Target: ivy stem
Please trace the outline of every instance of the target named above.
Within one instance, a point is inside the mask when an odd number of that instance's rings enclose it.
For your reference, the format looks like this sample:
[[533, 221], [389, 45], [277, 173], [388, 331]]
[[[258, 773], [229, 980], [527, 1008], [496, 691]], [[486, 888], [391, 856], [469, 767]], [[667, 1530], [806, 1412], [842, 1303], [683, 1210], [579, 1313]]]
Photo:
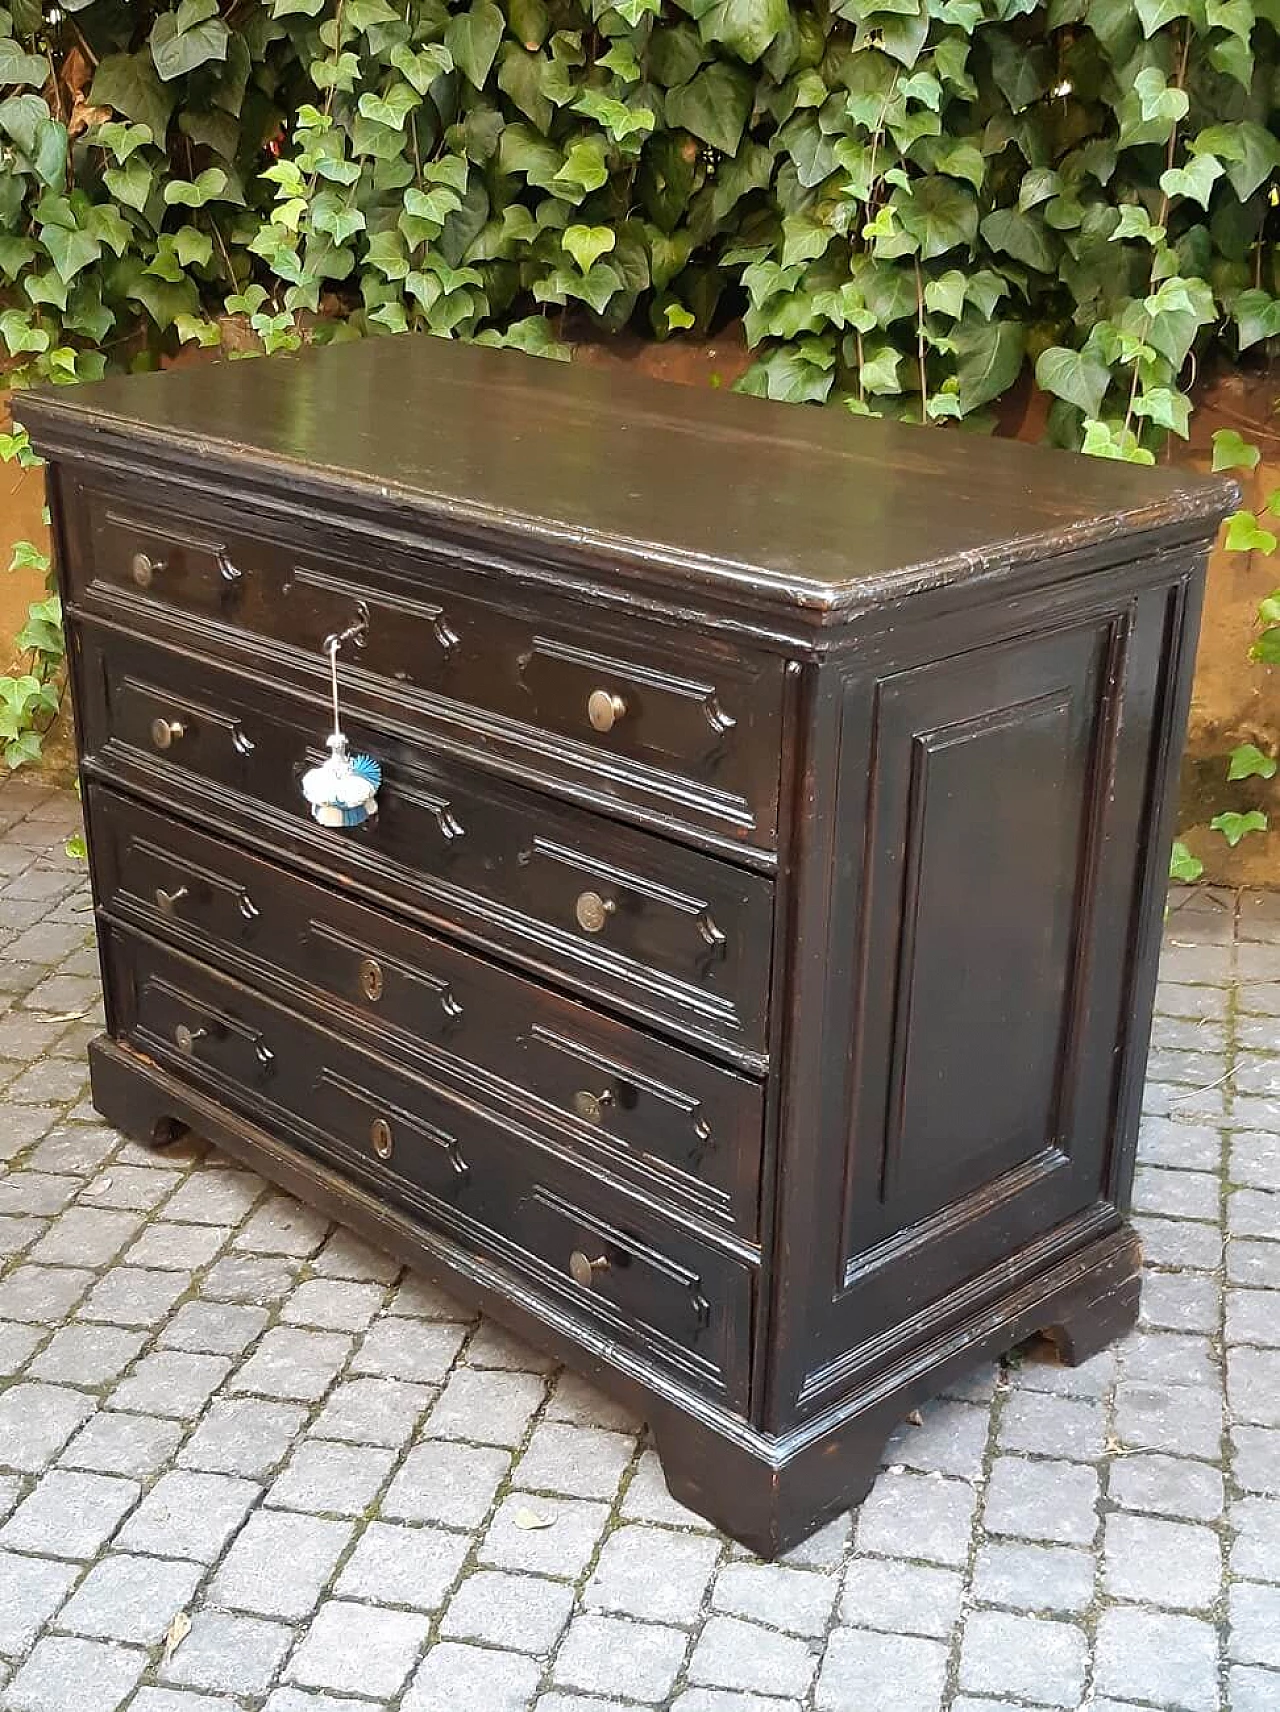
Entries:
[[917, 356], [921, 395], [921, 422], [928, 423], [928, 392], [926, 366], [926, 339], [924, 321], [924, 307], [922, 278], [918, 257], [914, 257], [914, 262], [917, 308]]

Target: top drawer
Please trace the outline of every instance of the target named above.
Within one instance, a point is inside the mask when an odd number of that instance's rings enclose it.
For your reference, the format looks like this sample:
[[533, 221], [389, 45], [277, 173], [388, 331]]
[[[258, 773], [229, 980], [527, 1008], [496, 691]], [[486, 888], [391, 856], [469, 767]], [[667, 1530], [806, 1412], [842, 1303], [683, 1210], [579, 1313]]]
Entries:
[[69, 553], [73, 597], [117, 616], [124, 607], [143, 625], [219, 626], [218, 654], [239, 641], [249, 659], [272, 658], [274, 676], [310, 680], [322, 675], [325, 638], [359, 624], [363, 637], [343, 651], [342, 673], [351, 702], [412, 707], [446, 740], [526, 777], [531, 767], [633, 817], [698, 828], [721, 840], [771, 849], [776, 845], [784, 663], [771, 655], [748, 656], [715, 637], [684, 635], [556, 600], [528, 610], [515, 580], [491, 588], [501, 605], [475, 598], [487, 579], [483, 568], [396, 553], [379, 544], [340, 550], [333, 534], [314, 544], [301, 532], [279, 541], [199, 500], [200, 512], [175, 512], [85, 487], [80, 550]]

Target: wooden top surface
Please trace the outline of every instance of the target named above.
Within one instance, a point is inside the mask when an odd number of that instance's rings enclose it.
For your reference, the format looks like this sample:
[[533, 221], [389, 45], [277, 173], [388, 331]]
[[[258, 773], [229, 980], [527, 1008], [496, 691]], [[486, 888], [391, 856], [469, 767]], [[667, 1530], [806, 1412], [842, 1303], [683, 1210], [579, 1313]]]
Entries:
[[[213, 364], [16, 396], [13, 411], [50, 456], [104, 455], [295, 495], [301, 501], [468, 530], [499, 548], [539, 553], [546, 562], [629, 569], [683, 589], [832, 618], [898, 596], [1146, 531], [1173, 541], [1207, 537], [1234, 499], [1231, 482], [1101, 460], [940, 428], [919, 428], [852, 416], [841, 408], [804, 408], [406, 334], [305, 350], [295, 355]], [[1113, 560], [1140, 549], [1134, 544], [1107, 554]]]

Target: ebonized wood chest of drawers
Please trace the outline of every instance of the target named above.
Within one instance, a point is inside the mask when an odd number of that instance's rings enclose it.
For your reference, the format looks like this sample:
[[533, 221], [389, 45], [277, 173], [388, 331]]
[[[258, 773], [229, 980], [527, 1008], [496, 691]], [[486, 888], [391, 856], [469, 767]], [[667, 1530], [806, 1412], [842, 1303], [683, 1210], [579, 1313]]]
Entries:
[[[16, 411], [47, 459], [70, 647], [108, 1021], [92, 1052], [94, 1100], [110, 1123], [160, 1142], [189, 1125], [628, 1397], [650, 1420], [673, 1493], [767, 1556], [863, 1496], [895, 1422], [951, 1373], [1045, 1328], [1078, 1360], [1133, 1323], [1139, 1290], [1137, 1244], [1125, 1220], [1155, 975], [1173, 777], [1186, 713], [1203, 565], [1228, 484], [639, 381], [425, 339], [399, 338], [25, 397]], [[316, 824], [298, 786], [330, 727], [327, 638], [337, 635], [347, 732], [383, 769], [377, 814], [350, 829]]]

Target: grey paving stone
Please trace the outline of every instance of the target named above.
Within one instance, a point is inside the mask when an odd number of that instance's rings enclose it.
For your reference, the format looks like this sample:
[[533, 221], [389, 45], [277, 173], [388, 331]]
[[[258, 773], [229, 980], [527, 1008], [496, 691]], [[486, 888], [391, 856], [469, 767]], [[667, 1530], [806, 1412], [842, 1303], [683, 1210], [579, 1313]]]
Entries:
[[966, 1483], [936, 1476], [888, 1472], [881, 1476], [859, 1510], [856, 1525], [858, 1550], [890, 1557], [906, 1557], [952, 1565], [963, 1564], [967, 1559], [970, 1528], [976, 1499], [974, 1489]]
[[1001, 1456], [993, 1464], [986, 1495], [985, 1524], [989, 1532], [1055, 1543], [1090, 1545], [1097, 1529], [1098, 1479], [1093, 1469], [1065, 1462]]
[[1226, 1271], [1229, 1282], [1249, 1286], [1280, 1288], [1280, 1242], [1261, 1240], [1235, 1240], [1228, 1245], [1226, 1251]]
[[1280, 1672], [1253, 1667], [1234, 1665], [1229, 1672], [1229, 1706], [1232, 1712], [1273, 1712], [1280, 1703]]
[[101, 1410], [90, 1417], [59, 1458], [60, 1466], [123, 1476], [138, 1479], [153, 1474], [170, 1461], [184, 1430], [178, 1422]]
[[1086, 1461], [1096, 1460], [1102, 1454], [1104, 1434], [1102, 1405], [1090, 1399], [1043, 1394], [1026, 1389], [1010, 1393], [1000, 1417], [999, 1442], [1002, 1451], [1028, 1452], [1041, 1455]]
[[[608, 1506], [598, 1503], [514, 1492], [503, 1501], [479, 1544], [478, 1557], [482, 1564], [575, 1579], [585, 1569], [609, 1520]], [[545, 1525], [536, 1527], [519, 1525], [525, 1512], [535, 1513]]]
[[239, 1254], [225, 1255], [211, 1267], [201, 1284], [201, 1293], [209, 1299], [251, 1303], [264, 1306], [274, 1305], [286, 1296], [295, 1283], [299, 1263], [290, 1259]]
[[456, 1369], [450, 1376], [425, 1425], [424, 1433], [433, 1438], [466, 1440], [481, 1444], [515, 1446], [521, 1441], [545, 1395], [545, 1383], [539, 1376], [521, 1373]]
[[[145, 1226], [123, 1256], [125, 1265], [153, 1269], [195, 1272], [211, 1264], [232, 1234], [229, 1228], [188, 1224], [153, 1222]], [[138, 1168], [134, 1175], [150, 1179], [170, 1175]]]
[[364, 1698], [356, 1700], [282, 1686], [274, 1690], [265, 1704], [263, 1712], [377, 1712], [386, 1703], [370, 1701]]
[[222, 1696], [211, 1696], [193, 1691], [148, 1686], [140, 1689], [129, 1707], [129, 1712], [239, 1712], [238, 1704]]
[[439, 1608], [459, 1573], [472, 1545], [471, 1537], [427, 1525], [404, 1526], [374, 1521], [365, 1527], [352, 1554], [345, 1564], [333, 1590], [340, 1597], [429, 1611]]
[[1178, 1708], [1180, 1712], [1218, 1712], [1218, 1640], [1212, 1623], [1193, 1617], [1152, 1612], [1130, 1605], [1102, 1611], [1098, 1626], [1095, 1657], [1095, 1691], [1100, 1694]]
[[24, 1366], [38, 1346], [44, 1333], [44, 1329], [4, 1322], [0, 1327], [0, 1376], [9, 1376], [16, 1373]]
[[1280, 1195], [1256, 1189], [1242, 1188], [1230, 1192], [1227, 1199], [1227, 1228], [1232, 1239], [1243, 1237], [1258, 1237], [1273, 1241], [1280, 1226]]
[[783, 1634], [737, 1617], [714, 1615], [707, 1619], [695, 1644], [688, 1668], [689, 1681], [705, 1685], [785, 1696], [803, 1696], [808, 1690], [818, 1661], [816, 1653], [808, 1641]]
[[321, 1606], [286, 1668], [287, 1679], [305, 1686], [384, 1697], [396, 1694], [408, 1677], [428, 1635], [431, 1621], [424, 1615], [332, 1600]]
[[540, 1655], [548, 1655], [568, 1622], [574, 1602], [573, 1590], [565, 1584], [534, 1576], [482, 1570], [466, 1576], [448, 1604], [438, 1629], [441, 1637], [477, 1641], [493, 1646]]
[[832, 1632], [817, 1682], [815, 1704], [820, 1712], [881, 1712], [935, 1712], [941, 1705], [947, 1666], [947, 1650], [939, 1641], [844, 1628]]
[[391, 1519], [416, 1522], [439, 1522], [453, 1527], [474, 1528], [481, 1523], [490, 1510], [499, 1485], [506, 1479], [512, 1461], [508, 1453], [494, 1449], [442, 1442], [422, 1445], [410, 1451], [380, 1503], [381, 1514]]
[[1027, 1611], [1074, 1613], [1084, 1611], [1092, 1602], [1094, 1594], [1094, 1558], [1087, 1552], [1069, 1547], [996, 1541], [981, 1544], [975, 1561], [973, 1586], [975, 1597], [982, 1602]]
[[105, 1544], [141, 1495], [139, 1483], [98, 1474], [56, 1469], [46, 1473], [0, 1531], [0, 1548], [74, 1559], [91, 1559]]
[[256, 1339], [268, 1323], [269, 1314], [266, 1309], [253, 1305], [192, 1300], [183, 1303], [161, 1332], [159, 1340], [162, 1347], [186, 1352], [238, 1357]]
[[350, 1354], [353, 1340], [346, 1334], [277, 1326], [266, 1332], [256, 1348], [230, 1382], [229, 1390], [288, 1400], [316, 1402], [325, 1394]]
[[1131, 1381], [1215, 1387], [1220, 1384], [1220, 1367], [1209, 1340], [1205, 1337], [1153, 1331], [1133, 1333], [1120, 1347], [1125, 1378]]
[[1225, 1338], [1228, 1344], [1249, 1344], [1273, 1348], [1280, 1347], [1280, 1291], [1227, 1289], [1226, 1296]]
[[261, 1510], [251, 1515], [232, 1543], [209, 1588], [209, 1600], [212, 1605], [298, 1621], [312, 1612], [354, 1531], [351, 1523]]
[[534, 1428], [525, 1451], [517, 1463], [513, 1479], [524, 1489], [587, 1498], [612, 1499], [637, 1450], [633, 1437], [590, 1428], [543, 1421]]
[[74, 1205], [67, 1209], [32, 1251], [31, 1260], [37, 1264], [99, 1267], [106, 1264], [134, 1237], [141, 1226], [142, 1218], [139, 1213]]
[[329, 1237], [311, 1263], [314, 1274], [390, 1285], [397, 1279], [402, 1269], [399, 1260], [364, 1242], [349, 1231], [338, 1226]]
[[1234, 1478], [1245, 1491], [1250, 1493], [1280, 1495], [1280, 1429], [1237, 1426], [1231, 1432], [1233, 1452], [1232, 1467]]
[[621, 1513], [625, 1519], [647, 1521], [668, 1526], [712, 1532], [711, 1524], [672, 1498], [667, 1488], [659, 1459], [652, 1449], [643, 1452], [624, 1495]]
[[640, 1430], [643, 1424], [625, 1405], [619, 1403], [578, 1374], [566, 1368], [555, 1378], [545, 1412], [545, 1419], [633, 1434]]
[[1216, 1171], [1220, 1164], [1223, 1146], [1222, 1133], [1210, 1125], [1181, 1122], [1175, 1118], [1163, 1118], [1146, 1115], [1141, 1120], [1139, 1139], [1139, 1157], [1143, 1163], [1166, 1168]]
[[1252, 1424], [1275, 1427], [1280, 1425], [1280, 1350], [1261, 1350], [1248, 1347], [1238, 1347], [1229, 1351], [1227, 1361], [1227, 1394], [1232, 1411], [1239, 1420]]
[[6, 1100], [14, 1103], [40, 1105], [50, 1102], [75, 1100], [87, 1086], [87, 1068], [79, 1062], [48, 1057], [34, 1064], [8, 1085], [5, 1091]]
[[1222, 1558], [1218, 1537], [1212, 1529], [1201, 1525], [1122, 1513], [1107, 1516], [1104, 1537], [1104, 1588], [1108, 1595], [1176, 1609], [1194, 1610], [1210, 1608], [1221, 1594]]
[[293, 1641], [292, 1630], [284, 1624], [212, 1610], [200, 1610], [194, 1615], [190, 1632], [173, 1654], [160, 1665], [159, 1674], [164, 1681], [208, 1691], [242, 1695], [262, 1694], [273, 1680]]
[[327, 1219], [288, 1196], [273, 1195], [256, 1210], [236, 1239], [236, 1246], [256, 1256], [273, 1254], [305, 1259], [319, 1249], [331, 1227]]
[[1202, 1521], [1212, 1521], [1221, 1515], [1223, 1504], [1223, 1480], [1219, 1470], [1204, 1463], [1152, 1453], [1117, 1459], [1110, 1470], [1109, 1497], [1125, 1509]]
[[[146, 1212], [158, 1205], [181, 1181], [178, 1173], [129, 1166], [114, 1162], [89, 1183], [82, 1192], [82, 1204], [93, 1207]], [[133, 1264], [151, 1264], [136, 1254], [138, 1243], [147, 1234], [145, 1228], [126, 1257]]]
[[1222, 1264], [1223, 1238], [1219, 1226], [1177, 1219], [1139, 1216], [1132, 1220], [1142, 1240], [1146, 1262], [1149, 1266], [1212, 1272]]
[[474, 1323], [479, 1315], [466, 1308], [456, 1299], [420, 1275], [410, 1272], [405, 1274], [388, 1304], [387, 1313], [426, 1320], [440, 1320], [458, 1323]]
[[0, 1466], [27, 1472], [37, 1472], [52, 1462], [67, 1441], [94, 1410], [93, 1399], [78, 1391], [38, 1382], [19, 1382], [0, 1393]]
[[79, 1311], [81, 1318], [126, 1326], [153, 1327], [168, 1316], [176, 1303], [189, 1287], [189, 1276], [179, 1272], [116, 1266], [102, 1276]]
[[1217, 1177], [1210, 1173], [1143, 1165], [1134, 1174], [1133, 1207], [1141, 1213], [1170, 1218], [1214, 1222], [1219, 1218], [1221, 1190]]
[[1115, 1428], [1121, 1443], [1127, 1447], [1158, 1450], [1171, 1454], [1217, 1460], [1221, 1453], [1222, 1423], [1222, 1399], [1217, 1389], [1127, 1381], [1118, 1385], [1115, 1400]]
[[340, 1383], [331, 1394], [310, 1430], [316, 1437], [397, 1448], [406, 1444], [412, 1437], [436, 1395], [434, 1388], [390, 1379], [367, 1377]]
[[696, 1620], [720, 1555], [719, 1543], [709, 1538], [639, 1525], [623, 1525], [610, 1534], [603, 1546], [596, 1567], [583, 1592], [583, 1602], [588, 1608], [665, 1624], [685, 1624]]
[[117, 1640], [150, 1647], [163, 1639], [175, 1615], [187, 1607], [205, 1571], [201, 1565], [112, 1552], [94, 1565], [56, 1618], [57, 1628], [86, 1637]]
[[[680, 1694], [672, 1704], [673, 1712], [800, 1712], [800, 1702], [789, 1698], [784, 1699], [735, 1691], [703, 1688], [690, 1688]], [[565, 1707], [562, 1712], [598, 1712], [600, 1702], [579, 1700], [574, 1707]], [[552, 1712], [548, 1701], [539, 1700], [537, 1712]]]
[[1277, 1567], [1280, 1563], [1280, 1502], [1259, 1497], [1247, 1497], [1232, 1504], [1229, 1515], [1229, 1524], [1235, 1535], [1230, 1551], [1230, 1568], [1233, 1575], [1267, 1581], [1278, 1580]]
[[466, 1347], [465, 1364], [478, 1368], [548, 1374], [558, 1365], [553, 1359], [487, 1318], [483, 1318]]
[[967, 1690], [992, 1695], [1005, 1695], [1063, 1708], [1077, 1708], [1085, 1685], [1088, 1645], [1084, 1631], [1074, 1625], [1045, 1618], [1001, 1612], [974, 1611], [966, 1619], [960, 1662], [960, 1685]]
[[781, 1555], [777, 1561], [788, 1567], [834, 1570], [842, 1564], [848, 1555], [853, 1535], [853, 1513], [847, 1512], [837, 1516], [808, 1538]]
[[962, 1576], [951, 1570], [870, 1558], [856, 1558], [848, 1566], [840, 1609], [840, 1622], [859, 1628], [871, 1628], [893, 1634], [947, 1638], [958, 1619], [963, 1588]]
[[900, 1465], [919, 1471], [944, 1473], [971, 1480], [980, 1475], [989, 1431], [989, 1411], [985, 1408], [953, 1399], [938, 1399], [926, 1404], [920, 1412], [920, 1425], [905, 1423], [896, 1430], [887, 1443], [883, 1461], [889, 1465]]
[[[816, 1571], [764, 1563], [738, 1562], [726, 1564], [717, 1576], [712, 1594], [712, 1608], [804, 1637], [817, 1638], [826, 1632], [838, 1588], [834, 1578]], [[686, 1608], [685, 1622], [696, 1616], [696, 1607]]]
[[1216, 1279], [1190, 1274], [1163, 1273], [1148, 1271], [1143, 1280], [1141, 1312], [1143, 1325], [1167, 1330], [1213, 1334], [1217, 1332], [1221, 1307], [1219, 1288]]
[[600, 1694], [615, 1694], [647, 1705], [665, 1700], [685, 1659], [688, 1641], [683, 1631], [606, 1616], [582, 1615], [575, 1618], [556, 1658], [552, 1677], [558, 1684]]
[[[0, 1179], [0, 1211], [7, 1215], [24, 1215], [53, 1216], [62, 1213], [82, 1186], [76, 1177], [23, 1168]], [[64, 1259], [55, 1257], [51, 1261], [48, 1255], [37, 1257], [36, 1264], [65, 1264]]]
[[163, 1473], [125, 1525], [115, 1543], [122, 1549], [207, 1563], [215, 1561], [258, 1497], [261, 1489], [252, 1482], [222, 1475], [179, 1471]]
[[360, 1341], [351, 1363], [351, 1373], [429, 1383], [441, 1383], [447, 1376], [467, 1336], [467, 1326], [443, 1322], [426, 1322], [409, 1319], [384, 1318], [373, 1324]]
[[72, 1563], [24, 1556], [0, 1550], [0, 1653], [16, 1656], [26, 1653], [45, 1624], [62, 1604], [79, 1573], [78, 1566]]
[[78, 1386], [93, 1387], [114, 1379], [139, 1353], [146, 1341], [146, 1332], [102, 1325], [72, 1325], [60, 1327], [29, 1368], [30, 1377]]
[[145, 1652], [115, 1644], [52, 1635], [40, 1640], [5, 1691], [5, 1706], [15, 1712], [79, 1712], [116, 1712], [139, 1680], [148, 1660]]
[[1237, 1131], [1231, 1134], [1228, 1165], [1228, 1180], [1235, 1185], [1273, 1191], [1280, 1190], [1280, 1135], [1264, 1132]]
[[306, 1420], [307, 1410], [300, 1404], [268, 1401], [250, 1397], [216, 1398], [177, 1458], [183, 1467], [263, 1479], [280, 1465], [291, 1449]]
[[1280, 1668], [1280, 1587], [1264, 1586], [1249, 1582], [1237, 1582], [1229, 1590], [1230, 1657], [1238, 1662]]
[[164, 1415], [179, 1419], [192, 1419], [198, 1414], [231, 1371], [233, 1363], [229, 1357], [162, 1350], [145, 1355], [110, 1395], [110, 1402], [113, 1407], [139, 1413]]
[[266, 1183], [253, 1173], [222, 1168], [197, 1170], [177, 1191], [164, 1209], [164, 1219], [198, 1225], [234, 1227], [240, 1222], [266, 1191]]
[[365, 1330], [383, 1305], [386, 1291], [380, 1284], [335, 1279], [313, 1278], [298, 1285], [283, 1305], [282, 1318], [287, 1322], [324, 1329], [356, 1332]]
[[374, 1502], [396, 1459], [392, 1451], [370, 1446], [352, 1446], [328, 1441], [302, 1440], [268, 1490], [265, 1502], [272, 1506], [350, 1517], [362, 1516]]
[[84, 1268], [38, 1266], [29, 1262], [25, 1262], [0, 1281], [0, 1320], [50, 1325], [56, 1325], [62, 1321], [94, 1281], [94, 1273]]
[[446, 1642], [436, 1644], [427, 1654], [403, 1700], [402, 1712], [485, 1712], [526, 1712], [541, 1674], [541, 1666], [526, 1656], [465, 1644]]

